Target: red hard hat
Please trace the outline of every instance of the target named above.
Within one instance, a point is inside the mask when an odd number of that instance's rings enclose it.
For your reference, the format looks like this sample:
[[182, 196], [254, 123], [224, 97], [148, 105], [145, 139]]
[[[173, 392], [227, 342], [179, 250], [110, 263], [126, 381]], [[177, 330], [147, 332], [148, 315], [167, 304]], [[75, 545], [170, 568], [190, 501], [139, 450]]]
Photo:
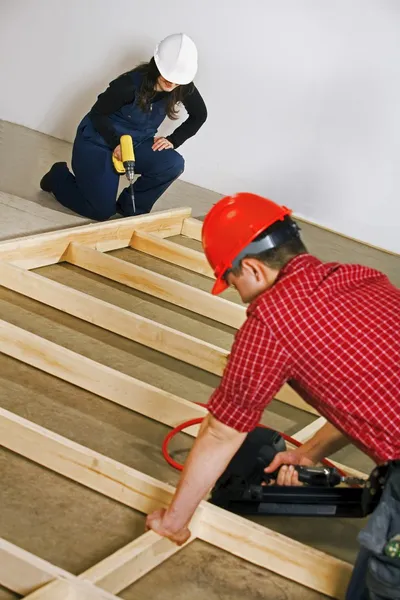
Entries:
[[232, 268], [232, 263], [237, 255], [260, 234], [277, 221], [283, 221], [284, 217], [292, 214], [291, 210], [270, 200], [251, 193], [239, 193], [233, 196], [228, 196], [223, 198], [213, 206], [206, 216], [202, 228], [202, 242], [204, 251], [208, 261], [212, 268], [217, 279], [212, 290], [212, 294], [218, 294], [227, 289], [228, 285], [224, 279], [224, 275], [228, 269]]

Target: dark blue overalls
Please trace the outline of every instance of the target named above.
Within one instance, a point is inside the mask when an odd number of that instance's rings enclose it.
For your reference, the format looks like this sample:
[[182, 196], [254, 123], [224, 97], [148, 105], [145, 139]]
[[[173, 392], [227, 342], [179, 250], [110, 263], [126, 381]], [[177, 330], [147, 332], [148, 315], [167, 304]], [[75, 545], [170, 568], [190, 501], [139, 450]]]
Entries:
[[[184, 171], [184, 159], [179, 153], [172, 149], [153, 151], [154, 136], [166, 116], [166, 98], [151, 104], [151, 111], [143, 112], [139, 107], [136, 100], [132, 103], [124, 106], [109, 117], [118, 135], [127, 134], [132, 135], [135, 153], [135, 172], [141, 175], [134, 184], [136, 210], [134, 214], [129, 188], [125, 188], [116, 202], [120, 174], [115, 171], [112, 161], [112, 151], [93, 126], [90, 118], [87, 114], [78, 127], [73, 147], [72, 160], [73, 176], [64, 163], [53, 170], [51, 178], [51, 188], [58, 201], [64, 206], [85, 217], [101, 221], [106, 220], [118, 212], [125, 216], [149, 213], [154, 204], [163, 193]], [[140, 85], [142, 74], [133, 72], [132, 76], [137, 90]]]

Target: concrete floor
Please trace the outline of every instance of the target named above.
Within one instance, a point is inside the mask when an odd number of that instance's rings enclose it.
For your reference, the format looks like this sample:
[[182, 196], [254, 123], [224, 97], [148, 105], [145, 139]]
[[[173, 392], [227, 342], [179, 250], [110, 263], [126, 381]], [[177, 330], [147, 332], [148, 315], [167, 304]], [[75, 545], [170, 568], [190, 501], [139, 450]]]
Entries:
[[[2, 449], [0, 459], [2, 511], [0, 517], [0, 536], [74, 573], [83, 571], [143, 532], [144, 516]], [[176, 484], [178, 475], [163, 460], [159, 449], [168, 428], [0, 354], [0, 405], [82, 444], [171, 484]], [[218, 382], [218, 378], [0, 287], [0, 312], [2, 318], [89, 357], [190, 400], [205, 402]], [[195, 542], [120, 595], [128, 600], [135, 597], [172, 599], [269, 598], [274, 600], [323, 598], [321, 596], [203, 543]], [[0, 121], [0, 184], [1, 236], [5, 238], [81, 224], [86, 221], [59, 207], [52, 197], [37, 190], [39, 177], [54, 160], [69, 159], [70, 147], [67, 143]], [[233, 331], [226, 327], [74, 267], [65, 265], [55, 265], [37, 270], [40, 274], [225, 348], [231, 347]], [[274, 519], [265, 520], [266, 525], [289, 536], [351, 562], [357, 552], [356, 535], [363, 522], [354, 520]], [[323, 259], [361, 262], [382, 269], [400, 286], [399, 258], [367, 247], [312, 226], [303, 225], [304, 237], [309, 249]], [[176, 182], [157, 205], [157, 209], [175, 206], [194, 206], [194, 215], [203, 215], [219, 195], [183, 182]], [[204, 289], [210, 289], [210, 280], [128, 249], [116, 251], [113, 255]], [[291, 434], [309, 423], [312, 416], [274, 401], [264, 416], [265, 423]], [[354, 448], [348, 447], [335, 458], [367, 472], [371, 466], [370, 461]], [[174, 443], [175, 454], [182, 459], [191, 442], [182, 434]], [[0, 588], [0, 600], [16, 597]], [[197, 243], [179, 238], [178, 242], [197, 247]], [[28, 169], [22, 175], [17, 168], [21, 163]], [[231, 290], [226, 296], [234, 300]]]

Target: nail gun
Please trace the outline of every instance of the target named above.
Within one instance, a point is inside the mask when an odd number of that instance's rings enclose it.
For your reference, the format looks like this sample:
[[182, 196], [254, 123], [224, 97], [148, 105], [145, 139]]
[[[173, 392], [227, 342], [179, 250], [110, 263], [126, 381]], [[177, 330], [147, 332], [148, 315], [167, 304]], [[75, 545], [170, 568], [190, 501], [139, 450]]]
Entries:
[[[296, 466], [300, 481], [305, 484], [301, 486], [280, 486], [272, 483], [277, 478], [277, 473], [266, 474], [264, 470], [271, 462], [276, 454], [286, 450], [286, 444], [278, 432], [272, 430], [258, 428], [248, 435], [244, 443], [215, 485], [211, 493], [210, 502], [238, 514], [246, 515], [281, 515], [288, 516], [363, 517], [370, 513], [378, 504], [381, 492], [381, 481], [342, 476], [334, 467], [312, 467]], [[336, 487], [342, 484], [358, 487]]]
[[118, 160], [113, 153], [112, 158], [114, 166], [117, 172], [121, 174], [125, 174], [130, 184], [131, 195], [134, 213], [136, 210], [133, 185], [135, 174], [135, 157], [132, 137], [129, 135], [122, 135], [120, 139], [121, 154], [122, 160]]

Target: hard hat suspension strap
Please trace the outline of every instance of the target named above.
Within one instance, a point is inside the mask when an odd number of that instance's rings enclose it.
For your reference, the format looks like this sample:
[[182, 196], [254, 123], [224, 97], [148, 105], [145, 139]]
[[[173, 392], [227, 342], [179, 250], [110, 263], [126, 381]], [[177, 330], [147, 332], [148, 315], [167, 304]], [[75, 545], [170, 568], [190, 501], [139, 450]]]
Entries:
[[229, 271], [235, 268], [239, 267], [241, 261], [247, 256], [251, 256], [261, 254], [262, 252], [276, 248], [289, 241], [299, 236], [300, 228], [293, 220], [290, 219], [279, 228], [275, 231], [270, 233], [259, 239], [255, 240], [246, 246], [235, 258], [232, 262], [232, 267], [224, 275], [224, 279]]

